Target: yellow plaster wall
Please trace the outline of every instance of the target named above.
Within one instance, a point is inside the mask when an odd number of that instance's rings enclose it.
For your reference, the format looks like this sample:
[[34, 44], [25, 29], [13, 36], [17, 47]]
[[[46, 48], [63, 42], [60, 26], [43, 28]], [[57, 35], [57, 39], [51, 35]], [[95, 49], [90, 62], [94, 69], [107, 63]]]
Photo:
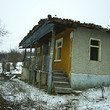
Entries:
[[[70, 51], [71, 53], [71, 44], [70, 33], [74, 30], [72, 29], [68, 29], [66, 30], [62, 33], [58, 34], [55, 38], [57, 39], [55, 39], [55, 43], [56, 45], [56, 40], [62, 38], [63, 38], [62, 54], [62, 58], [61, 61], [55, 62], [57, 61], [53, 61], [53, 70], [62, 70], [68, 74], [69, 76], [71, 69], [71, 56], [70, 58], [71, 54]], [[56, 48], [54, 51], [54, 55], [53, 60], [55, 60]]]

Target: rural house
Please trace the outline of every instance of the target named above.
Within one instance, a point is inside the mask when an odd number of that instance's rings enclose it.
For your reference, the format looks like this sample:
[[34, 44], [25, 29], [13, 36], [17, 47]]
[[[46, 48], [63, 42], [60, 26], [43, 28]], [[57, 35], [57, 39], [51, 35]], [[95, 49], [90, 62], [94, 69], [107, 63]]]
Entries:
[[[41, 19], [38, 23], [38, 25], [35, 25], [31, 31], [25, 36], [21, 42], [20, 41], [19, 47], [25, 49], [24, 62], [23, 70], [22, 79], [26, 79], [39, 84], [39, 87], [43, 85], [47, 85], [48, 89], [48, 93], [51, 93], [52, 89], [53, 90], [57, 93], [70, 93], [72, 89], [80, 89], [101, 86], [105, 86], [110, 85], [110, 34], [110, 30], [102, 27], [98, 25], [86, 23], [82, 23], [68, 19], [63, 19], [55, 17], [48, 15], [48, 17], [44, 19]], [[27, 57], [27, 51], [31, 53]], [[32, 53], [34, 48], [34, 56]]]

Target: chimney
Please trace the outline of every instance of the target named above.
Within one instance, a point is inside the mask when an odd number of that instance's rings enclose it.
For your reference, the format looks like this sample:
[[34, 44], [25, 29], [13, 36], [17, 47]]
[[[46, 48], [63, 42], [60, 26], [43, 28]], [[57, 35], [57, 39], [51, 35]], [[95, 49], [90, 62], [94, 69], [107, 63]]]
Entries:
[[49, 13], [48, 15], [48, 19], [51, 19], [52, 17]]

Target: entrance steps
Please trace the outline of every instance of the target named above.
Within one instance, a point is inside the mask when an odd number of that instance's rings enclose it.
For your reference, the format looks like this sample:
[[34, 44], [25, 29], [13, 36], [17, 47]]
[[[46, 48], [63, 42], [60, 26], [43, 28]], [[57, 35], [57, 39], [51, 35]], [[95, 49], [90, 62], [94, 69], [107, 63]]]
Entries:
[[69, 80], [67, 74], [62, 71], [54, 71], [53, 74], [53, 84], [55, 91], [56, 94], [70, 94], [72, 91]]

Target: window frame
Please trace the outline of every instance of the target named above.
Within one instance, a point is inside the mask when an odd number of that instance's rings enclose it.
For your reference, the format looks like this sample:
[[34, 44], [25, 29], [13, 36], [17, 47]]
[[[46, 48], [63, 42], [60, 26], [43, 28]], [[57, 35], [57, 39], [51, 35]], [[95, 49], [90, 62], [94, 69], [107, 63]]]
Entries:
[[[58, 62], [62, 61], [62, 53], [63, 42], [63, 38], [58, 39], [56, 40], [55, 49], [56, 49], [55, 58], [54, 62]], [[58, 57], [58, 49], [61, 48], [61, 58], [59, 60]], [[57, 47], [57, 45], [60, 41], [61, 42], [61, 46]]]
[[[101, 40], [99, 39], [94, 38], [90, 38], [89, 47], [89, 60], [92, 61], [101, 61]], [[96, 60], [91, 59], [91, 50], [92, 46], [94, 48], [98, 48], [98, 59]], [[99, 43], [99, 45], [98, 46], [94, 45], [91, 44], [91, 40], [98, 41]]]

